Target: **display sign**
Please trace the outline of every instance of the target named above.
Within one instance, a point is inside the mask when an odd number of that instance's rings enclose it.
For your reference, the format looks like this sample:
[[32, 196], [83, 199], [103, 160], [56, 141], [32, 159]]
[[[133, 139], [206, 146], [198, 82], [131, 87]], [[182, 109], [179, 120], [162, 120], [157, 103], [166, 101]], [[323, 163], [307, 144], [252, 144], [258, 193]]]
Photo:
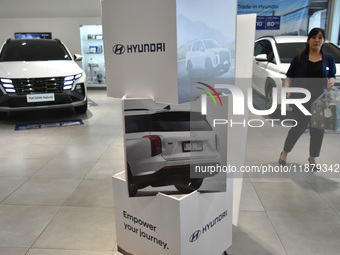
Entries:
[[169, 1], [147, 0], [142, 2], [130, 0], [120, 1], [102, 1], [104, 44], [108, 96], [119, 98], [151, 98], [158, 102], [174, 104], [183, 103], [195, 100], [203, 93], [195, 88], [197, 82], [208, 82], [214, 79], [220, 79], [219, 83], [232, 83], [228, 80], [234, 79], [234, 62], [236, 11], [236, 1], [214, 0], [213, 2], [206, 0]]
[[[202, 94], [206, 94], [202, 82], [211, 86], [216, 83], [233, 84], [235, 76], [235, 63], [234, 59], [235, 53], [235, 39], [236, 13], [237, 9], [236, 5], [236, 1], [214, 0], [215, 1], [203, 0], [197, 2], [197, 0], [192, 0], [177, 1], [177, 41], [178, 75], [178, 83], [179, 103], [182, 103], [195, 100]], [[217, 93], [226, 92], [222, 90], [217, 90]]]
[[16, 32], [15, 34], [14, 32], [15, 39], [48, 39], [52, 39], [52, 33], [50, 32]]
[[189, 195], [167, 195], [159, 193], [155, 196], [139, 198], [129, 198], [125, 188], [126, 183], [125, 178], [125, 173], [121, 173], [113, 176], [113, 190], [115, 205], [115, 218], [117, 233], [117, 238], [118, 250], [124, 254], [153, 255], [183, 255], [194, 254], [199, 255], [216, 254], [222, 254], [231, 245], [232, 225], [232, 179], [229, 179], [227, 185], [227, 192], [215, 193], [202, 193], [194, 192]]
[[[119, 250], [134, 254], [153, 255], [221, 254], [231, 245], [233, 189], [233, 179], [230, 171], [229, 154], [238, 154], [230, 161], [232, 168], [244, 164], [244, 141], [235, 133], [238, 127], [229, 132], [229, 125], [213, 125], [219, 120], [223, 120], [225, 124], [234, 122], [229, 115], [232, 111], [230, 100], [232, 95], [223, 93], [215, 84], [227, 84], [234, 87], [235, 81], [235, 67], [236, 1], [218, 0], [212, 1], [206, 0], [168, 1], [148, 0], [142, 2], [131, 0], [102, 0], [104, 42], [108, 83], [108, 96], [122, 97], [124, 124], [126, 170], [113, 178], [117, 239]], [[251, 36], [244, 41], [249, 49], [248, 39], [253, 46], [253, 33], [246, 33]], [[240, 146], [232, 148], [235, 138]], [[255, 17], [252, 24], [255, 31]], [[241, 137], [246, 137], [242, 131]]]
[[280, 28], [281, 17], [279, 16], [257, 16], [256, 25], [256, 29], [259, 30], [279, 30]]
[[160, 102], [178, 104], [177, 52], [176, 35], [176, 1], [142, 0], [144, 1], [126, 0], [106, 0], [101, 2], [102, 6], [102, 19], [107, 85], [107, 94], [112, 97], [121, 98], [124, 96], [128, 98], [152, 98]]
[[238, 0], [238, 7], [237, 14], [250, 14], [257, 13], [256, 38], [263, 36], [288, 34], [293, 35], [306, 35], [308, 28], [308, 20], [309, 4], [310, 0], [284, 0], [286, 1], [278, 0], [259, 0], [255, 2], [251, 0]]
[[55, 101], [55, 97], [54, 93], [43, 93], [41, 94], [30, 94], [26, 95], [27, 102], [30, 103], [40, 102]]
[[[228, 119], [228, 111], [224, 108], [215, 106], [213, 99], [209, 96], [206, 100], [206, 116], [201, 113], [201, 100], [177, 105], [169, 105], [158, 103], [149, 99], [127, 99], [123, 100], [124, 109], [125, 139], [127, 174], [126, 178], [130, 197], [154, 196], [161, 192], [165, 194], [184, 194], [196, 191], [206, 193], [226, 191], [227, 153], [227, 126], [214, 126], [214, 119]], [[221, 104], [228, 105], [228, 97], [220, 95]]]
[[[109, 96], [123, 97], [125, 130], [126, 170], [130, 196], [146, 196], [160, 192], [189, 193], [196, 190], [204, 192], [225, 192], [226, 172], [211, 171], [211, 168], [219, 170], [221, 165], [227, 166], [226, 157], [227, 128], [223, 127], [223, 133], [217, 134], [210, 118], [228, 119], [228, 113], [226, 108], [214, 106], [208, 117], [201, 113], [201, 106], [199, 102], [201, 95], [210, 95], [209, 102], [214, 102], [217, 95], [221, 104], [228, 105], [226, 96], [222, 101], [219, 94], [223, 89], [216, 91], [213, 87], [215, 83], [224, 84], [234, 82], [234, 64], [236, 12], [236, 1], [215, 0], [213, 4], [208, 0], [167, 1], [149, 0], [142, 3], [131, 0], [102, 0], [104, 42]], [[152, 98], [152, 104], [144, 103]]]

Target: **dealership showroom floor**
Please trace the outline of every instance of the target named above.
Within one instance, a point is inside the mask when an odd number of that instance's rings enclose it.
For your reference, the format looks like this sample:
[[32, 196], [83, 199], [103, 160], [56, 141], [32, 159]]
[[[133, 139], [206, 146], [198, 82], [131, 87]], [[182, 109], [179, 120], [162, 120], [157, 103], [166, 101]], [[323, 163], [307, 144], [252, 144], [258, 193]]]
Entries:
[[[82, 115], [75, 115], [72, 110], [13, 113], [0, 123], [0, 255], [107, 255], [118, 254], [117, 249], [111, 175], [123, 171], [124, 165], [123, 157], [122, 120], [120, 100], [107, 97], [104, 89], [91, 89], [89, 92], [90, 104], [88, 112]], [[228, 250], [228, 255], [307, 255], [311, 254], [338, 255], [340, 250], [340, 173], [312, 173], [296, 174], [244, 174], [238, 226], [233, 226], [233, 244]], [[246, 151], [246, 165], [269, 165], [278, 166], [277, 161], [288, 129], [278, 124], [271, 126], [269, 121], [261, 128], [249, 128]], [[340, 134], [330, 133], [325, 134], [322, 152], [319, 162], [335, 169], [339, 161]], [[297, 169], [307, 163], [309, 135], [307, 130], [287, 159]], [[56, 126], [55, 121], [76, 120], [62, 127]], [[50, 123], [41, 126], [36, 123]], [[250, 118], [262, 118], [257, 115]]]

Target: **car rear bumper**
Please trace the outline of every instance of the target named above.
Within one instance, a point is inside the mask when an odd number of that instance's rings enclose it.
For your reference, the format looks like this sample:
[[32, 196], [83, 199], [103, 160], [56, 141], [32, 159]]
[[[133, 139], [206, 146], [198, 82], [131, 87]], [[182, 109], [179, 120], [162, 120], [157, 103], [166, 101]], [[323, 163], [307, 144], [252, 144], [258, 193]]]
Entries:
[[143, 173], [137, 176], [132, 176], [132, 182], [138, 184], [142, 184], [146, 185], [157, 186], [171, 185], [181, 180], [192, 179], [201, 179], [214, 176], [219, 172], [209, 173], [211, 172], [199, 173], [195, 172], [196, 166], [202, 167], [203, 166], [213, 166], [220, 165], [220, 161], [219, 158], [207, 163], [182, 165], [166, 166], [154, 172]]

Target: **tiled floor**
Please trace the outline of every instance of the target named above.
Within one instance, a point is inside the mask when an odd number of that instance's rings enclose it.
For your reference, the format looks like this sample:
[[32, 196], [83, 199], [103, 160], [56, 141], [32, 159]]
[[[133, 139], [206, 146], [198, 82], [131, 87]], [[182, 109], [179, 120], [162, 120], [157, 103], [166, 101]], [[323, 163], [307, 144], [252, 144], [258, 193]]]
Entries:
[[[89, 97], [100, 106], [90, 107], [87, 114], [78, 116], [67, 110], [60, 112], [55, 111], [11, 114], [6, 121], [0, 121], [0, 255], [117, 255], [111, 178], [112, 174], [119, 172], [123, 169], [121, 118], [120, 100], [108, 98], [105, 90], [89, 90]], [[243, 186], [239, 224], [233, 230], [233, 244], [228, 250], [228, 255], [305, 255], [309, 254], [338, 255], [340, 250], [340, 174], [308, 173], [297, 175], [274, 175], [269, 177], [264, 175], [245, 175]], [[276, 164], [287, 129], [279, 126], [249, 129], [246, 159], [247, 165]], [[340, 134], [326, 134], [320, 163], [335, 164], [339, 163], [339, 150]], [[20, 124], [73, 119], [81, 118], [85, 124], [77, 126], [14, 131], [15, 124]], [[288, 160], [296, 166], [306, 163], [307, 157], [308, 132], [299, 142]]]
[[[244, 178], [241, 201], [239, 224], [233, 230], [233, 244], [228, 250], [228, 255], [282, 255], [307, 255], [318, 254], [333, 255], [340, 254], [340, 245], [339, 241], [340, 229], [340, 170], [335, 173], [323, 173], [265, 174], [249, 174]], [[272, 127], [268, 124], [266, 127], [249, 129], [247, 146], [246, 165], [278, 165], [277, 161], [288, 129], [278, 126]], [[340, 165], [339, 154], [340, 134], [325, 134], [321, 157], [316, 161], [329, 167]], [[309, 134], [307, 131], [297, 143], [293, 151], [289, 155], [287, 161], [298, 168], [307, 164], [309, 139]]]

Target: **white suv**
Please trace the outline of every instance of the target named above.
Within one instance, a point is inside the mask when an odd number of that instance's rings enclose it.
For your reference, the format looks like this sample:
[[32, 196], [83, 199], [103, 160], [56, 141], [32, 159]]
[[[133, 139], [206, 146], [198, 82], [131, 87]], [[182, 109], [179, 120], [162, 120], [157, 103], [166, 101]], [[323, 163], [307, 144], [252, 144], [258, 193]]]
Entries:
[[[274, 36], [276, 37], [266, 36], [267, 37], [262, 37], [255, 41], [252, 85], [253, 89], [266, 99], [267, 109], [271, 108], [273, 94], [272, 89], [277, 87], [278, 95], [281, 95], [281, 89], [284, 84], [284, 81], [291, 62], [294, 57], [304, 50], [307, 40], [307, 36]], [[340, 49], [335, 45], [327, 41], [323, 47], [323, 50], [333, 56], [335, 60], [337, 69], [336, 80], [336, 86], [340, 86]], [[280, 107], [278, 107], [276, 112], [272, 115], [278, 115], [279, 113]], [[278, 97], [278, 103], [280, 106], [280, 97]]]
[[218, 42], [212, 39], [201, 39], [193, 42], [189, 45], [186, 55], [186, 66], [189, 76], [195, 76], [195, 72], [199, 70], [206, 72], [207, 75], [212, 75], [216, 71], [224, 70], [222, 72], [228, 72], [231, 64], [231, 57], [229, 49], [221, 47]]
[[73, 107], [77, 113], [85, 113], [87, 110], [87, 94], [85, 82], [86, 78], [85, 74], [75, 61], [79, 61], [83, 58], [79, 55], [72, 56], [64, 45], [59, 39], [8, 39], [2, 46], [0, 50], [0, 113], [2, 117], [6, 116], [7, 112], [51, 108], [56, 108]]
[[217, 149], [218, 145], [217, 137], [205, 117], [199, 112], [171, 110], [161, 109], [163, 110], [132, 109], [130, 110], [125, 110], [125, 134], [128, 177], [129, 195], [134, 196], [138, 190], [150, 185], [154, 187], [170, 185], [174, 185], [181, 192], [189, 192], [199, 189], [204, 178], [215, 174], [204, 174], [200, 173], [196, 176], [191, 175], [190, 171], [195, 165], [204, 166], [212, 165], [215, 166], [221, 164], [221, 157]]

